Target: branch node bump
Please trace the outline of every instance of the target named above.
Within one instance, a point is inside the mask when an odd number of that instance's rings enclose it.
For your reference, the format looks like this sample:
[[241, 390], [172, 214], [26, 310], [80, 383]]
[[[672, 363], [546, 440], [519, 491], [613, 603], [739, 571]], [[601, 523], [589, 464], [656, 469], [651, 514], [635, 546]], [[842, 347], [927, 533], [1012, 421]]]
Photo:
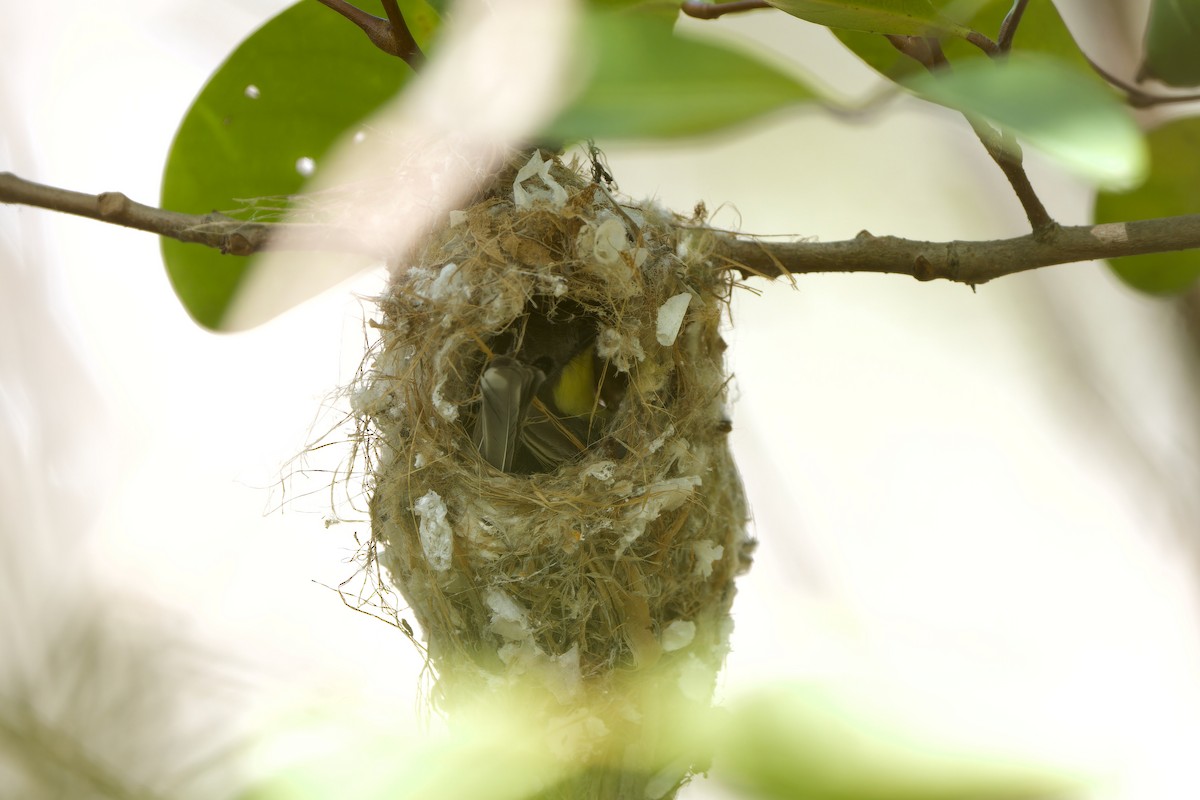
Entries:
[[1052, 219], [1048, 219], [1045, 223], [1036, 227], [1033, 232], [1035, 239], [1042, 243], [1048, 243], [1056, 239], [1061, 228], [1060, 224]]
[[120, 214], [129, 202], [129, 198], [121, 192], [105, 192], [97, 195], [97, 211], [100, 217], [106, 219]]
[[255, 252], [255, 248], [248, 238], [240, 233], [234, 233], [229, 235], [220, 249], [223, 254], [238, 256], [246, 256]]
[[914, 261], [913, 276], [920, 281], [929, 281], [934, 280], [938, 276], [933, 264], [925, 255], [917, 255]]

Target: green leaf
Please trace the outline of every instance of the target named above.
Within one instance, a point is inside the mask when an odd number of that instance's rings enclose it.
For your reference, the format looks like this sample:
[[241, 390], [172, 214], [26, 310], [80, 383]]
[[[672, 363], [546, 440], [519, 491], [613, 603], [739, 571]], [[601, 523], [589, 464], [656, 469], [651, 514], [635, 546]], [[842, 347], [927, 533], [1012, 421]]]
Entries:
[[[281, 198], [301, 191], [309, 158], [319, 170], [324, 156], [343, 133], [397, 93], [411, 75], [409, 66], [375, 48], [358, 28], [322, 5], [304, 0], [277, 15], [243, 42], [214, 73], [184, 116], [168, 156], [163, 179], [162, 206], [189, 214], [236, 210], [251, 198]], [[163, 239], [162, 256], [175, 291], [194, 320], [209, 329], [219, 329], [232, 302], [258, 259], [226, 256], [204, 246]], [[422, 0], [401, 0], [400, 4], [419, 44], [426, 47], [436, 26], [437, 14]]]
[[882, 34], [930, 36], [946, 35], [963, 36], [970, 30], [941, 14], [930, 0], [767, 0], [771, 5], [794, 16], [823, 26]]
[[1040, 768], [992, 759], [981, 747], [938, 739], [869, 705], [823, 687], [779, 684], [762, 690], [734, 705], [718, 734], [711, 775], [742, 788], [755, 796], [793, 800], [954, 800], [1047, 798], [1066, 791], [1069, 782]]
[[1127, 109], [1112, 94], [1087, 76], [1055, 59], [1041, 56], [1015, 54], [1002, 61], [972, 60], [950, 71], [917, 75], [902, 82], [924, 99], [981, 117], [1022, 138], [1065, 167], [1107, 188], [1127, 188], [1143, 178], [1147, 160], [1145, 142]]
[[679, 14], [679, 0], [587, 0], [586, 4], [589, 9], [606, 12], [619, 11], [633, 11], [640, 14], [647, 14], [677, 18]]
[[818, 93], [800, 80], [727, 46], [671, 35], [657, 19], [630, 14], [595, 14], [589, 18], [581, 45], [582, 68], [590, 72], [582, 90], [548, 127], [544, 135], [565, 140], [599, 137], [612, 138], [635, 137], [664, 138], [699, 134], [742, 123], [781, 108], [818, 99]]
[[[1082, 72], [1093, 75], [1097, 85], [1103, 85], [1103, 80], [1091, 72], [1089, 65], [1052, 2], [1043, 0], [1027, 5], [1013, 43], [1013, 51], [1019, 53], [1040, 53], [1058, 58], [1072, 64]], [[923, 72], [924, 68], [914, 60], [901, 54], [882, 36], [856, 31], [834, 28], [833, 33], [849, 48], [881, 74], [898, 81], [907, 76]], [[958, 17], [965, 25], [994, 39], [998, 36], [1001, 25], [1012, 5], [1011, 0], [985, 0], [976, 6], [971, 14]], [[942, 41], [943, 52], [952, 65], [958, 65], [967, 59], [989, 58], [983, 51], [958, 37]], [[932, 0], [939, 12], [950, 9], [959, 13], [964, 5], [958, 0]]]
[[1139, 78], [1153, 78], [1171, 86], [1190, 87], [1200, 85], [1200, 0], [1154, 0], [1151, 6], [1146, 36], [1144, 57], [1139, 73]]
[[335, 717], [344, 708], [320, 717], [308, 712], [255, 746], [247, 758], [253, 771], [263, 776], [236, 796], [238, 800], [327, 800], [332, 797], [365, 800], [484, 798], [491, 800], [523, 800], [541, 795], [540, 791], [562, 779], [575, 765], [556, 760], [545, 745], [544, 732], [535, 728], [536, 718], [507, 708], [507, 719], [483, 709], [456, 708], [456, 721], [463, 721], [447, 734], [407, 735], [395, 725], [384, 727], [374, 718]]
[[[1096, 197], [1094, 213], [1096, 222], [1103, 223], [1155, 218], [1200, 212], [1200, 117], [1172, 121], [1147, 134], [1152, 167], [1147, 180], [1135, 190], [1121, 193], [1101, 192]], [[1187, 289], [1200, 277], [1200, 252], [1192, 250], [1121, 258], [1110, 261], [1111, 269], [1130, 286], [1149, 293], [1177, 293]]]

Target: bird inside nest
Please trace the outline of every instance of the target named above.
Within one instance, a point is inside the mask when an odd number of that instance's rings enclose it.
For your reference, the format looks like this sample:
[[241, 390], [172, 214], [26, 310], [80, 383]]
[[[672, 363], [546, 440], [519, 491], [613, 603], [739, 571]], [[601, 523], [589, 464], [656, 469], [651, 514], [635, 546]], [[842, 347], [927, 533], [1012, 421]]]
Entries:
[[625, 378], [596, 354], [597, 320], [576, 303], [560, 300], [552, 305], [532, 302], [526, 312], [489, 343], [490, 355], [479, 374], [480, 401], [471, 436], [483, 459], [500, 471], [517, 474], [548, 473], [600, 443], [607, 433], [625, 388]]

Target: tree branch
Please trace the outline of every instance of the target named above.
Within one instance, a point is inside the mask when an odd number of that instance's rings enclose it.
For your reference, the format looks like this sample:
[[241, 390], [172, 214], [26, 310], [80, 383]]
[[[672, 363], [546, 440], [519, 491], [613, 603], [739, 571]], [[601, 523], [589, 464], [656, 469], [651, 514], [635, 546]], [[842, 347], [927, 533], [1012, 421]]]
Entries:
[[[153, 233], [184, 242], [205, 245], [228, 255], [247, 256], [267, 249], [272, 236], [285, 228], [284, 224], [239, 220], [217, 212], [199, 215], [169, 211], [135, 202], [121, 192], [107, 192], [95, 195], [68, 190], [28, 181], [8, 172], [0, 172], [0, 203], [24, 205], [52, 210]], [[287, 229], [301, 231], [306, 249], [340, 252], [355, 252], [354, 239], [344, 232], [317, 225], [306, 226], [287, 224]]]
[[[1047, 231], [1003, 240], [930, 242], [861, 233], [853, 240], [834, 242], [768, 242], [717, 231], [714, 256], [723, 268], [770, 278], [794, 274], [863, 272], [908, 275], [921, 280], [943, 279], [973, 285], [1018, 272], [1064, 263], [1200, 248], [1200, 213], [1149, 220], [1054, 228]], [[0, 203], [39, 207], [133, 228], [184, 241], [206, 245], [229, 255], [249, 255], [269, 248], [272, 234], [286, 228], [303, 236], [289, 241], [299, 249], [338, 252], [364, 252], [363, 239], [354, 232], [317, 225], [241, 221], [218, 213], [195, 215], [167, 211], [137, 203], [117, 191], [90, 195], [27, 181], [7, 172], [0, 172]], [[368, 253], [384, 258], [392, 254]]]
[[1011, 134], [1002, 133], [983, 121], [971, 115], [963, 114], [990, 156], [1004, 174], [1022, 206], [1027, 218], [1035, 233], [1039, 234], [1054, 227], [1055, 223], [1034, 189], [1023, 166], [1023, 156], [1019, 145]]
[[999, 45], [988, 37], [979, 31], [971, 30], [964, 36], [965, 40], [990, 56], [995, 56], [1001, 53]]
[[682, 13], [693, 18], [709, 20], [718, 18], [726, 14], [743, 12], [753, 10], [772, 8], [770, 4], [762, 0], [737, 0], [733, 2], [719, 2], [713, 3], [702, 0], [684, 0], [679, 7]]
[[395, 0], [382, 0], [388, 19], [380, 18], [367, 13], [343, 0], [317, 0], [322, 4], [344, 17], [362, 30], [376, 47], [388, 54], [400, 58], [415, 70], [419, 70], [425, 59], [423, 54], [411, 33]]
[[1200, 248], [1200, 213], [1156, 219], [1085, 226], [1056, 227], [1045, 234], [1033, 233], [1009, 239], [980, 241], [923, 242], [888, 236], [876, 237], [864, 231], [852, 240], [825, 243], [811, 242], [771, 243], [732, 237], [719, 240], [714, 256], [745, 275], [759, 275], [770, 278], [792, 274], [865, 272], [907, 275], [923, 281], [941, 279], [972, 285], [1015, 273], [1058, 264]]
[[997, 44], [1000, 52], [1005, 53], [1010, 51], [1018, 27], [1029, 0], [1016, 0], [1003, 21], [997, 36]]

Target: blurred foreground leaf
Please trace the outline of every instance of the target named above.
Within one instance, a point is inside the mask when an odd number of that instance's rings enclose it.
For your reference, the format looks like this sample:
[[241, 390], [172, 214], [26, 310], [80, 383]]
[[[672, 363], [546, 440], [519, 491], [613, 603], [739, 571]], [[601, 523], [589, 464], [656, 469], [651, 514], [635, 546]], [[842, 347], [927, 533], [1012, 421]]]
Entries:
[[334, 797], [355, 800], [445, 800], [449, 798], [486, 798], [490, 800], [517, 800], [531, 796], [562, 779], [564, 767], [538, 746], [541, 740], [522, 717], [476, 716], [470, 725], [459, 725], [457, 735], [404, 736], [393, 729], [381, 730], [364, 720], [353, 723], [343, 719], [301, 720], [280, 732], [254, 756], [252, 770], [272, 773], [238, 796], [238, 800], [327, 800]]
[[[273, 208], [255, 210], [279, 219], [288, 195], [295, 194], [339, 137], [400, 90], [412, 74], [407, 64], [376, 49], [358, 28], [320, 4], [305, 0], [280, 13], [240, 44], [210, 78], [183, 119], [168, 156], [163, 177], [162, 206], [186, 213], [233, 212], [254, 198], [277, 198]], [[163, 259], [175, 291], [192, 317], [206, 328], [219, 329], [228, 308], [258, 259], [226, 256], [204, 246], [163, 239]], [[400, 4], [420, 45], [427, 45], [437, 24], [437, 14], [422, 0], [401, 0]]]
[[[1148, 179], [1138, 188], [1125, 193], [1099, 192], [1095, 202], [1095, 222], [1102, 223], [1155, 218], [1200, 212], [1200, 117], [1172, 121], [1147, 134], [1152, 167]], [[1129, 257], [1111, 260], [1110, 266], [1119, 277], [1131, 286], [1149, 293], [1177, 293], [1189, 288], [1200, 276], [1200, 252], [1192, 250]]]
[[567, 140], [588, 138], [671, 137], [705, 133], [747, 121], [789, 105], [817, 100], [821, 96], [813, 87], [753, 57], [722, 45], [676, 36], [656, 18], [632, 14], [593, 14], [587, 22], [583, 47], [583, 70], [590, 75], [580, 93], [547, 129], [546, 136]]
[[[1056, 57], [1078, 68], [1081, 73], [1089, 74], [1098, 85], [1103, 85], [1103, 80], [1094, 74], [1053, 4], [1049, 2], [1034, 2], [1027, 6], [1013, 44], [1014, 53], [1039, 53]], [[924, 72], [924, 67], [915, 60], [899, 52], [885, 37], [860, 31], [835, 28], [832, 32], [852, 51], [880, 73], [895, 80]], [[964, 17], [964, 24], [993, 38], [997, 36], [1002, 23], [1012, 5], [1011, 0], [983, 0], [969, 17]], [[941, 41], [943, 52], [953, 67], [968, 59], [989, 59], [988, 55], [977, 47], [961, 39], [952, 38]], [[959, 13], [963, 7], [959, 0], [932, 0], [938, 11], [949, 9]]]
[[1060, 796], [1074, 785], [1046, 769], [988, 759], [988, 752], [963, 752], [963, 748], [950, 749], [945, 742], [931, 742], [863, 704], [855, 704], [822, 686], [780, 684], [757, 692], [732, 706], [731, 713], [716, 735], [713, 775], [755, 796], [792, 800], [1017, 800]]
[[[604, 738], [623, 727], [620, 702], [612, 707], [581, 694], [577, 710], [545, 717], [532, 709], [546, 709], [542, 698], [499, 691], [481, 708], [457, 708], [449, 720], [451, 735], [406, 735], [338, 717], [287, 725], [261, 747], [248, 766], [252, 773], [267, 775], [238, 800], [303, 800], [344, 796], [355, 800], [475, 798], [498, 800], [579, 796], [580, 789], [609, 788], [594, 797], [618, 796], [615, 783], [602, 781], [634, 764], [656, 777], [644, 785], [669, 791], [688, 764], [711, 764], [709, 775], [750, 796], [796, 800], [1047, 800], [1080, 785], [1047, 767], [996, 753], [994, 745], [968, 744], [972, 731], [915, 731], [911, 723], [883, 710], [887, 696], [864, 697], [861, 689], [849, 691], [822, 684], [776, 683], [734, 702], [729, 710], [661, 707], [660, 739], [631, 743]], [[597, 760], [598, 750], [617, 755], [616, 764]]]
[[972, 60], [952, 70], [921, 74], [905, 79], [902, 83], [927, 100], [978, 116], [1024, 139], [1066, 168], [1106, 188], [1128, 188], [1144, 178], [1147, 162], [1146, 143], [1128, 111], [1113, 94], [1085, 75], [1055, 59], [1042, 56], [1014, 54], [1002, 61]]

